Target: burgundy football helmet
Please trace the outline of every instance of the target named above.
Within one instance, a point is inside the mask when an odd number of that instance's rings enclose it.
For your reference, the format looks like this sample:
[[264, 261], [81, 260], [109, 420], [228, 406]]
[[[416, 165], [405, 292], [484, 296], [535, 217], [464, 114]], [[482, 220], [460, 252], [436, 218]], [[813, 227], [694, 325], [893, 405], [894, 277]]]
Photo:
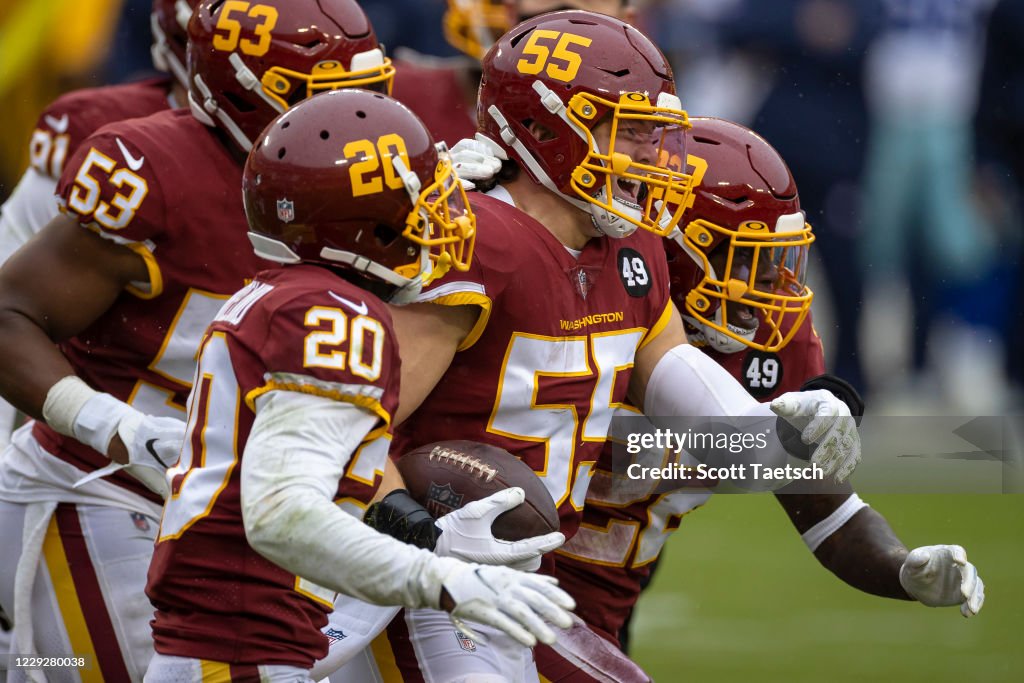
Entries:
[[188, 76], [186, 55], [188, 38], [187, 27], [193, 11], [199, 0], [154, 0], [151, 13], [151, 29], [153, 38], [151, 53], [154, 66], [161, 71], [171, 74], [184, 88], [188, 88]]
[[[716, 118], [694, 118], [685, 138], [691, 165], [707, 166], [699, 185], [694, 189], [692, 206], [684, 213], [680, 227], [671, 240], [665, 240], [671, 281], [671, 294], [689, 327], [688, 331], [696, 344], [704, 342], [721, 352], [732, 353], [748, 347], [775, 352], [790, 342], [810, 309], [813, 293], [805, 284], [808, 248], [814, 237], [800, 207], [796, 184], [782, 157], [760, 135], [738, 124]], [[729, 323], [730, 307], [748, 307], [761, 318], [749, 329]], [[769, 334], [763, 343], [753, 342], [759, 324], [767, 325]], [[711, 261], [722, 264], [717, 271]]]
[[665, 236], [672, 231], [686, 206], [693, 179], [685, 170], [685, 156], [668, 154], [668, 146], [680, 152], [688, 119], [679, 102], [670, 65], [658, 48], [640, 31], [614, 17], [573, 10], [542, 14], [519, 24], [499, 39], [484, 57], [477, 112], [479, 129], [542, 185], [591, 215], [597, 228], [609, 236], [624, 237], [640, 226]]
[[437, 146], [423, 124], [406, 106], [382, 94], [360, 89], [345, 89], [316, 96], [301, 102], [273, 122], [258, 139], [247, 160], [243, 180], [244, 205], [250, 228], [250, 238], [258, 256], [282, 263], [314, 262], [350, 270], [395, 287], [391, 302], [408, 304], [419, 292], [423, 284], [453, 268], [466, 271], [471, 261], [476, 228], [475, 218], [443, 145]]
[[362, 87], [389, 92], [395, 68], [383, 53], [365, 13], [354, 0], [261, 0], [257, 4], [241, 0], [203, 0], [194, 13], [188, 27], [189, 43], [190, 102], [194, 114], [204, 123], [221, 127], [247, 152], [253, 141], [274, 117], [316, 92], [347, 87]]

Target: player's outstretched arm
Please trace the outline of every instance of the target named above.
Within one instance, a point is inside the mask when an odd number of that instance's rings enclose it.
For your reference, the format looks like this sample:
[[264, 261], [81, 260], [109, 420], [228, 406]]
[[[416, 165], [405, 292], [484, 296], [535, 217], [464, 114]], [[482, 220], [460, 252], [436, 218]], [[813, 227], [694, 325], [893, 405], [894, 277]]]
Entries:
[[[824, 390], [785, 393], [768, 404], [757, 403], [728, 372], [712, 359], [687, 343], [680, 316], [672, 303], [668, 324], [659, 334], [637, 352], [628, 396], [635, 405], [643, 405], [645, 414], [652, 418], [686, 416], [728, 416], [773, 419], [777, 416], [796, 426], [804, 444], [815, 444], [810, 459], [838, 481], [846, 480], [860, 459], [860, 438], [848, 407], [831, 392]], [[782, 460], [787, 452], [780, 441], [772, 440], [762, 454], [768, 460]]]
[[336, 506], [332, 501], [349, 459], [366, 435], [377, 426], [377, 415], [351, 404], [296, 392], [272, 391], [256, 399], [256, 417], [246, 445], [241, 472], [241, 505], [247, 539], [255, 550], [283, 568], [327, 588], [368, 602], [449, 610], [453, 619], [481, 622], [502, 630], [525, 645], [554, 641], [555, 635], [546, 622], [566, 628], [571, 622], [568, 612], [575, 604], [551, 579], [500, 567], [487, 567], [438, 556], [380, 534]]
[[928, 546], [909, 551], [896, 535], [883, 515], [867, 506], [848, 486], [836, 486], [837, 494], [779, 494], [777, 498], [808, 546], [823, 565], [846, 583], [867, 593], [896, 599], [917, 600], [928, 606], [959, 606], [965, 618], [978, 613], [984, 601], [984, 585], [974, 566], [968, 560], [961, 546]]

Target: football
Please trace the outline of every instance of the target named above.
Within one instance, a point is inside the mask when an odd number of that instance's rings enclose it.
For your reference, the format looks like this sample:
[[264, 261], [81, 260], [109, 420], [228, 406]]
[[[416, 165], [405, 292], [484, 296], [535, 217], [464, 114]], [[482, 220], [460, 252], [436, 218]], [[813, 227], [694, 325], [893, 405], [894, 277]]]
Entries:
[[514, 541], [559, 530], [559, 520], [555, 504], [540, 478], [527, 464], [499, 447], [466, 440], [452, 440], [423, 445], [403, 455], [396, 464], [412, 497], [426, 508], [435, 518], [509, 487], [521, 487], [526, 495], [524, 503], [498, 516], [492, 527], [495, 538]]

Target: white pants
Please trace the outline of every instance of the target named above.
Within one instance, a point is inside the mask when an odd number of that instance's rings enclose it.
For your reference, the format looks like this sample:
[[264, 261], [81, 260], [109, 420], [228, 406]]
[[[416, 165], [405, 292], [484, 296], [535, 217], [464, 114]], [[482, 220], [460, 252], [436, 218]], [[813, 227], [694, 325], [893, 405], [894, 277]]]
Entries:
[[247, 683], [257, 680], [261, 683], [313, 683], [308, 670], [293, 666], [279, 665], [232, 665], [225, 663], [197, 659], [155, 654], [145, 678], [145, 683], [194, 683], [200, 681], [204, 683], [231, 683], [235, 681]]
[[404, 610], [390, 625], [386, 634], [380, 637], [388, 642], [374, 642], [373, 650], [378, 666], [402, 677], [396, 680], [423, 680], [427, 683], [540, 683], [531, 648], [524, 647], [502, 632], [487, 626], [473, 623], [472, 628], [487, 640], [481, 643], [472, 641], [452, 623], [447, 613], [440, 610]]
[[155, 517], [118, 508], [72, 503], [23, 504], [0, 501], [0, 538], [4, 539], [4, 551], [0, 556], [0, 604], [15, 623], [11, 653], [51, 656], [86, 655], [92, 664], [89, 670], [49, 669], [44, 672], [17, 670], [8, 673], [8, 681], [46, 680], [51, 683], [101, 681], [141, 681], [153, 652], [149, 623], [154, 612], [143, 590], [159, 522]]

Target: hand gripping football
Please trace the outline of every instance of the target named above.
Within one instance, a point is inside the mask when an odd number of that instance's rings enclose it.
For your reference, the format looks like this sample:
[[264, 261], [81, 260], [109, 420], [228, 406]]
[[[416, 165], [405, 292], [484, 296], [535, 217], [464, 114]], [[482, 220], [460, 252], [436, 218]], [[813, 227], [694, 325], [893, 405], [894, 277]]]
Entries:
[[498, 516], [492, 527], [493, 535], [501, 540], [515, 541], [559, 530], [559, 519], [554, 502], [541, 480], [529, 466], [503, 449], [482, 443], [463, 440], [452, 440], [423, 445], [402, 456], [396, 463], [411, 496], [437, 518], [464, 505], [510, 487], [521, 487], [526, 495], [524, 503]]

